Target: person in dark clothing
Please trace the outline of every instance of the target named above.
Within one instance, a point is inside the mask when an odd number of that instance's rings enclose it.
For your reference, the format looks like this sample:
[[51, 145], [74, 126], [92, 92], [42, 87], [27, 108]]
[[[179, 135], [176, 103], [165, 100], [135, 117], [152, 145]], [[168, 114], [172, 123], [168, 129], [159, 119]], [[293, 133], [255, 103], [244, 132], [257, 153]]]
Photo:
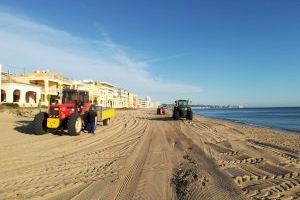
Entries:
[[87, 124], [88, 122], [87, 127], [88, 133], [94, 133], [96, 126], [96, 122], [97, 124], [96, 119], [97, 113], [96, 113], [94, 105], [93, 107], [92, 105], [88, 113], [87, 118]]

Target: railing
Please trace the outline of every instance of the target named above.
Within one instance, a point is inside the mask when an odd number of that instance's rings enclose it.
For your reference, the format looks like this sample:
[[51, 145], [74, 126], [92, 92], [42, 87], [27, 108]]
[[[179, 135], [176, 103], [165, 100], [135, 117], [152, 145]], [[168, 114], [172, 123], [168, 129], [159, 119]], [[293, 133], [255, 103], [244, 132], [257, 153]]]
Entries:
[[58, 93], [59, 91], [60, 90], [56, 89], [49, 88], [48, 91], [50, 93]]

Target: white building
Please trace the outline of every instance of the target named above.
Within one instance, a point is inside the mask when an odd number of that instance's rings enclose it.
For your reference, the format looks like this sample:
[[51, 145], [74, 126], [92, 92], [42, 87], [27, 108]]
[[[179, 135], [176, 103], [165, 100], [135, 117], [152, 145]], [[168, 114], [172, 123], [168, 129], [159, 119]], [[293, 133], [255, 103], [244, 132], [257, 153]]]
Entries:
[[150, 108], [151, 99], [148, 95], [145, 99], [145, 108]]
[[150, 104], [150, 106], [148, 107], [153, 108], [157, 108], [160, 104], [160, 102], [158, 101], [151, 101]]
[[38, 106], [39, 102], [41, 99], [41, 87], [29, 84], [14, 82], [9, 82], [3, 81], [1, 87], [1, 103], [16, 103], [20, 105], [18, 106], [25, 107], [34, 107]]

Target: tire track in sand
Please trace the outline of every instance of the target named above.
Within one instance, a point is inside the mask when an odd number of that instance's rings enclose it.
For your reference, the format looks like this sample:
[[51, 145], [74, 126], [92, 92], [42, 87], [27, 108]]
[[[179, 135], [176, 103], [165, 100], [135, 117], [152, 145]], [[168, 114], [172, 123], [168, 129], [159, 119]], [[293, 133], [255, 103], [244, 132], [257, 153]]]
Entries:
[[[94, 182], [100, 180], [112, 179], [117, 176], [117, 171], [121, 168], [120, 163], [127, 158], [129, 154], [135, 147], [145, 131], [146, 123], [140, 120], [135, 120], [132, 116], [128, 117], [120, 111], [118, 119], [113, 122], [111, 127], [107, 127], [102, 133], [100, 128], [95, 135], [84, 139], [79, 137], [74, 141], [69, 137], [73, 145], [69, 145], [69, 147], [64, 149], [68, 150], [63, 157], [53, 158], [51, 162], [44, 161], [35, 164], [27, 165], [27, 170], [12, 169], [11, 171], [7, 170], [0, 182], [0, 199], [24, 199], [40, 197], [47, 198], [58, 197], [62, 194], [71, 197], [68, 191], [72, 190], [73, 196]], [[51, 139], [49, 145], [54, 145]], [[127, 124], [125, 128], [125, 121]], [[9, 176], [6, 174], [12, 174]]]

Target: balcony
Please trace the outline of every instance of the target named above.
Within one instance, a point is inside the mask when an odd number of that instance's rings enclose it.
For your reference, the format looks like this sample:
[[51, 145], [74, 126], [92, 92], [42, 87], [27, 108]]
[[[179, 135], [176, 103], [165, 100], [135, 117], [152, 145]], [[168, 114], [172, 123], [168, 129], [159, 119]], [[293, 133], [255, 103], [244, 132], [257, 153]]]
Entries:
[[[59, 89], [53, 88], [49, 88], [48, 91], [49, 94], [55, 94], [56, 95], [59, 91]], [[44, 86], [41, 90], [42, 93], [46, 93]]]

